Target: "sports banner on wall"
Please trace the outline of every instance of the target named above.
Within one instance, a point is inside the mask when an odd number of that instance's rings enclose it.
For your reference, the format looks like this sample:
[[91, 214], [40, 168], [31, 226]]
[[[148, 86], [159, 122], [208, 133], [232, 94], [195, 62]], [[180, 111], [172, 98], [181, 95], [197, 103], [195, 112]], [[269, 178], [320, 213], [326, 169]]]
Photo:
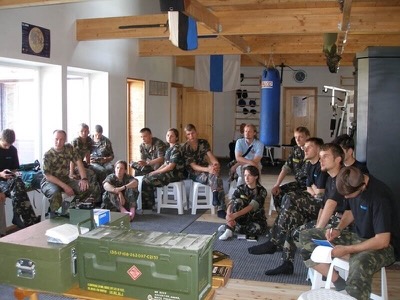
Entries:
[[209, 56], [195, 56], [194, 89], [216, 92], [224, 92], [240, 89], [240, 55], [213, 55]]

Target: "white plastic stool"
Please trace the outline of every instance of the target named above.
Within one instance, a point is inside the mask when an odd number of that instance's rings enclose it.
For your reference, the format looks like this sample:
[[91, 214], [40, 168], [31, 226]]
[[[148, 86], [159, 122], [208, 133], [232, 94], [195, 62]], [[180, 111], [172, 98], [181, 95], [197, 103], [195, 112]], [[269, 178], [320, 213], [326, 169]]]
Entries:
[[[346, 278], [344, 279], [347, 279], [347, 274], [349, 270], [349, 262], [343, 259], [339, 258], [334, 258], [330, 266], [325, 286], [325, 289], [329, 289], [332, 279], [333, 270], [334, 268], [338, 268], [342, 269], [346, 271]], [[374, 300], [388, 300], [387, 284], [386, 271], [385, 267], [381, 267], [381, 296], [371, 293], [370, 298]]]
[[[45, 220], [45, 216], [49, 209], [50, 203], [49, 204], [49, 200], [44, 194], [42, 198], [41, 216], [41, 221], [43, 221]], [[65, 193], [62, 193], [62, 202], [66, 201], [70, 202], [73, 200], [75, 196], [72, 196], [68, 197]]]
[[135, 179], [139, 180], [138, 181], [138, 191], [139, 193], [137, 201], [137, 210], [142, 210], [142, 181], [144, 176], [135, 176]]
[[[183, 214], [184, 206], [187, 200], [186, 195], [186, 190], [185, 183], [182, 181], [178, 182], [173, 182], [168, 184], [168, 185], [161, 188], [157, 188], [157, 213], [160, 213], [161, 208], [178, 208], [178, 214]], [[170, 200], [170, 194], [173, 197]]]
[[[192, 215], [195, 215], [197, 209], [211, 209], [211, 214], [215, 214], [215, 207], [213, 206], [212, 201], [213, 197], [211, 188], [207, 185], [202, 184], [198, 182], [193, 182], [190, 194], [190, 201], [192, 205]], [[201, 197], [203, 198], [198, 198]]]
[[352, 299], [356, 299], [344, 293], [329, 289], [315, 289], [313, 290], [307, 291], [302, 293], [298, 298], [298, 300], [343, 300], [348, 299], [348, 300]]
[[271, 214], [273, 210], [276, 211], [275, 204], [274, 206], [274, 201], [272, 193], [271, 192], [270, 202], [268, 215], [271, 216]]

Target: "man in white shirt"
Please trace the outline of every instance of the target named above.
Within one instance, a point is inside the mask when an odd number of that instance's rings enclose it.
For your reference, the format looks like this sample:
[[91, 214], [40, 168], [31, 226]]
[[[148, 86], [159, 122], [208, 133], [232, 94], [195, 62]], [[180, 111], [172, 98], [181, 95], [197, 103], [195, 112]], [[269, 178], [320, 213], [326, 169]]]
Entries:
[[235, 146], [235, 156], [237, 163], [231, 167], [231, 173], [236, 172], [238, 176], [237, 183], [238, 186], [244, 183], [243, 174], [242, 170], [244, 166], [251, 165], [256, 167], [261, 171], [262, 166], [261, 161], [263, 154], [264, 148], [264, 144], [256, 138], [257, 131], [255, 125], [251, 124], [247, 124], [244, 128], [244, 138], [238, 139]]

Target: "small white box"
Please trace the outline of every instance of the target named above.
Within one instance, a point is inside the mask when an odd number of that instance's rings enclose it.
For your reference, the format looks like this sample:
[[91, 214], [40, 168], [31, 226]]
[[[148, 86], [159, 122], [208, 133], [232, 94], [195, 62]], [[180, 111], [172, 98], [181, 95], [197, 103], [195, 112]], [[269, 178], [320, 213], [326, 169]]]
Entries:
[[104, 209], [94, 209], [93, 212], [94, 215], [94, 219], [96, 226], [104, 225], [105, 224], [110, 223], [110, 210]]

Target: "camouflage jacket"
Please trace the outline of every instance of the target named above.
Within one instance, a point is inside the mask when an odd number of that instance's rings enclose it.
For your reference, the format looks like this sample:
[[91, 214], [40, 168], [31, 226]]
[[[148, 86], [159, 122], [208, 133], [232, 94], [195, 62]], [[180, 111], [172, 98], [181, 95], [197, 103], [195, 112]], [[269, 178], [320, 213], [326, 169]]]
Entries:
[[71, 144], [67, 143], [60, 152], [56, 151], [53, 147], [44, 154], [42, 170], [45, 175], [48, 174], [56, 177], [62, 181], [69, 181], [69, 171], [70, 161], [75, 162], [80, 160], [79, 154], [75, 150]]

